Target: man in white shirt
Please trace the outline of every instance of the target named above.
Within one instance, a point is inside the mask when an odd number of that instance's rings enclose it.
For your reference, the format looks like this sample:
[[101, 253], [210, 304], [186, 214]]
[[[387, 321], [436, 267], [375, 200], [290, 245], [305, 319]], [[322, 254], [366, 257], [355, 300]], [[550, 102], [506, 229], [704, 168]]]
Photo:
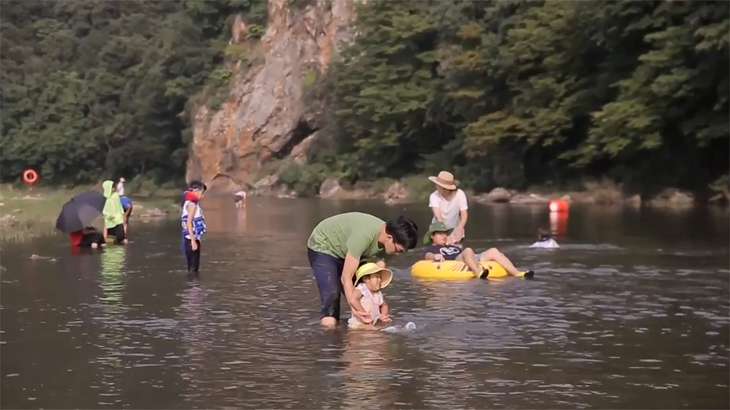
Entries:
[[120, 197], [125, 196], [125, 191], [124, 184], [126, 181], [124, 177], [120, 177], [120, 178], [116, 186], [116, 190], [118, 194]]
[[436, 176], [430, 176], [428, 179], [436, 185], [436, 190], [429, 196], [429, 206], [432, 210], [434, 215], [432, 219], [432, 223], [438, 221], [443, 222], [448, 229], [454, 229], [449, 237], [448, 244], [453, 244], [461, 242], [465, 234], [464, 228], [468, 219], [468, 205], [466, 195], [462, 190], [458, 188], [459, 183], [450, 172], [442, 171]]

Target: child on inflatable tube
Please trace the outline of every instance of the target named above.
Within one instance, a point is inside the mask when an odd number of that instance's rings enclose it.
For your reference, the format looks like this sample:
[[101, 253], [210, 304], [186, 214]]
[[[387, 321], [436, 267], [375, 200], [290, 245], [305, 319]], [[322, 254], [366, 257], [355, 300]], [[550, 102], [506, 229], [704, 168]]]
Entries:
[[[478, 262], [487, 261], [493, 261], [499, 263], [511, 276], [520, 276], [521, 273], [504, 254], [495, 248], [491, 248], [477, 255], [471, 248], [461, 248], [460, 246], [447, 244], [448, 238], [452, 230], [447, 228], [443, 222], [434, 222], [430, 226], [425, 239], [426, 245], [430, 245], [424, 251], [423, 259], [435, 261], [454, 260], [463, 262], [470, 268], [477, 278], [486, 279], [486, 269]], [[526, 271], [524, 277], [530, 277], [534, 275], [534, 271]]]

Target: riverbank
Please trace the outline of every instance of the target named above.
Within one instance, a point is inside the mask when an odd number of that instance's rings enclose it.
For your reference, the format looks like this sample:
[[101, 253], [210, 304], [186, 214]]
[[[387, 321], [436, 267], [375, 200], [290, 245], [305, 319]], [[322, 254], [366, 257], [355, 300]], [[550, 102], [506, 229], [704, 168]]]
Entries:
[[[62, 206], [66, 202], [75, 195], [89, 189], [85, 187], [66, 189], [33, 188], [35, 189], [18, 188], [8, 185], [2, 185], [0, 189], [0, 242], [11, 241], [22, 242], [37, 237], [50, 235], [55, 232], [55, 223]], [[173, 198], [165, 196], [149, 196], [143, 197], [131, 196], [134, 201], [133, 219], [147, 220], [164, 217], [176, 211], [176, 205]], [[97, 228], [101, 228], [101, 218], [93, 223]]]
[[[667, 188], [652, 196], [625, 193], [620, 185], [607, 181], [589, 181], [582, 184], [582, 190], [569, 190], [552, 187], [533, 187], [523, 191], [513, 190], [499, 187], [485, 193], [477, 193], [464, 188], [470, 201], [485, 204], [508, 204], [519, 205], [546, 204], [555, 199], [562, 199], [574, 204], [608, 205], [621, 205], [633, 207], [676, 208], [687, 208], [699, 205], [727, 206], [730, 199], [730, 193], [722, 189], [715, 189], [699, 195], [692, 192], [671, 188]], [[318, 190], [320, 198], [336, 200], [365, 199], [382, 199], [388, 204], [394, 204], [424, 201], [434, 189], [434, 185], [424, 176], [412, 176], [399, 181], [388, 179], [360, 184], [350, 187], [341, 184], [338, 180], [331, 178], [324, 180]], [[275, 178], [267, 177], [252, 187], [252, 195], [293, 198], [300, 196], [297, 191], [286, 186]]]

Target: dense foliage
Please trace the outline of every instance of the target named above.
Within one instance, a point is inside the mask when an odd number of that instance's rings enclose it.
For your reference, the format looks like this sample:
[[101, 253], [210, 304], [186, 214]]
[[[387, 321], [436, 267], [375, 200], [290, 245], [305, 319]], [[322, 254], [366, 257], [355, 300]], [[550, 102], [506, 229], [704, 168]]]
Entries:
[[2, 2], [1, 25], [0, 76], [2, 105], [1, 119], [2, 133], [0, 170], [4, 181], [17, 180], [25, 167], [37, 168], [45, 182], [78, 182], [95, 181], [105, 177], [131, 176], [146, 173], [158, 180], [171, 179], [183, 175], [190, 132], [185, 110], [189, 100], [221, 65], [230, 33], [230, 22], [238, 11], [250, 22], [265, 24], [267, 4], [254, 0], [174, 0], [164, 1], [66, 0], [60, 1], [12, 0]]
[[314, 149], [314, 159], [350, 181], [453, 169], [471, 188], [488, 189], [498, 185], [520, 188], [530, 184], [565, 184], [585, 178], [608, 177], [630, 189], [644, 191], [671, 185], [684, 188], [701, 188], [728, 172], [729, 142], [728, 2], [639, 1], [625, 2], [608, 1], [430, 0], [415, 2], [373, 0], [359, 7], [355, 28], [358, 38], [320, 82], [330, 115], [323, 120], [325, 140]]
[[[311, 152], [312, 164], [301, 169], [291, 165], [283, 175], [289, 184], [310, 192], [329, 174], [352, 182], [391, 178], [450, 169], [470, 188], [483, 190], [498, 186], [521, 188], [533, 184], [569, 184], [585, 178], [607, 177], [635, 191], [665, 187], [702, 188], [728, 173], [729, 5], [723, 1], [620, 1], [432, 0], [410, 1], [372, 0], [358, 6], [358, 19], [353, 28], [357, 36], [323, 77], [306, 76], [308, 107], [324, 113], [317, 119], [320, 139]], [[186, 112], [194, 95], [218, 98], [200, 91], [211, 86], [225, 87], [231, 74], [223, 63], [226, 58], [246, 59], [237, 46], [227, 46], [232, 18], [240, 12], [251, 25], [250, 33], [263, 33], [267, 3], [259, 0], [179, 0], [157, 1], [79, 0], [3, 1], [1, 17], [1, 179], [15, 181], [26, 167], [38, 168], [44, 181], [75, 183], [125, 175], [147, 174], [158, 180], [182, 177], [191, 133]], [[294, 13], [316, 2], [309, 0], [289, 0]]]

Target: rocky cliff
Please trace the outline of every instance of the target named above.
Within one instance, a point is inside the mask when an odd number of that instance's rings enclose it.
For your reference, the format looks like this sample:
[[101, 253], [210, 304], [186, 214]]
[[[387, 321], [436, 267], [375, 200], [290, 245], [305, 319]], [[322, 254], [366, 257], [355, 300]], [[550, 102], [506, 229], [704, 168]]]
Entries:
[[[214, 189], [228, 191], [251, 185], [264, 163], [277, 159], [304, 160], [307, 148], [313, 140], [312, 118], [305, 118], [303, 95], [306, 77], [325, 72], [332, 56], [349, 36], [348, 27], [354, 16], [354, 0], [319, 0], [302, 8], [296, 8], [286, 0], [268, 0], [268, 26], [261, 40], [251, 48], [251, 53], [261, 57], [249, 68], [235, 67], [230, 86], [230, 95], [217, 111], [205, 106], [197, 107], [194, 112], [193, 135], [187, 167], [187, 179], [202, 178]], [[245, 41], [245, 15], [236, 18], [231, 37], [231, 44]]]

